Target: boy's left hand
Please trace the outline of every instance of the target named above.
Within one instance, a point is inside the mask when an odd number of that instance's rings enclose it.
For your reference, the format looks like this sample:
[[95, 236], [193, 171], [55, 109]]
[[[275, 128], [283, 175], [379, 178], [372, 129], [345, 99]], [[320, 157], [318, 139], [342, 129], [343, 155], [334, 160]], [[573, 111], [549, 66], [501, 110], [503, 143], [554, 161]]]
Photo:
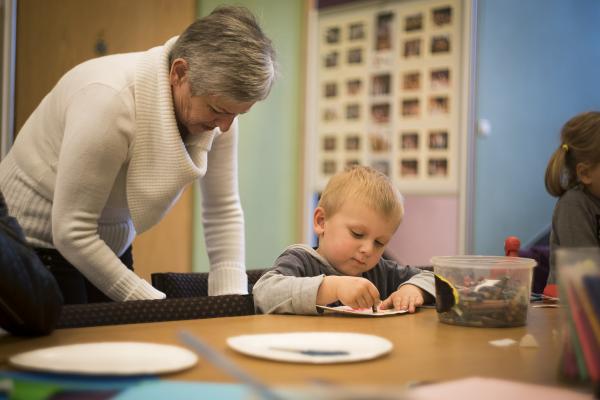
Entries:
[[417, 306], [424, 304], [424, 298], [422, 290], [416, 286], [409, 284], [405, 284], [392, 294], [380, 304], [379, 308], [382, 309], [408, 310], [409, 313], [414, 313]]

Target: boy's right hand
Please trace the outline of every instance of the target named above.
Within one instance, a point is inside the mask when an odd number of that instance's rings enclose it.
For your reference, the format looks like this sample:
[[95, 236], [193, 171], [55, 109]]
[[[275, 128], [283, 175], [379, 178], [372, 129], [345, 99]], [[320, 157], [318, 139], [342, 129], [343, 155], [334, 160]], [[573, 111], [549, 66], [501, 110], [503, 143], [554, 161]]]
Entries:
[[333, 303], [339, 300], [345, 305], [355, 308], [369, 308], [380, 303], [380, 295], [378, 290], [373, 283], [366, 279], [361, 277], [347, 276], [325, 276], [317, 293], [317, 305], [325, 305]]

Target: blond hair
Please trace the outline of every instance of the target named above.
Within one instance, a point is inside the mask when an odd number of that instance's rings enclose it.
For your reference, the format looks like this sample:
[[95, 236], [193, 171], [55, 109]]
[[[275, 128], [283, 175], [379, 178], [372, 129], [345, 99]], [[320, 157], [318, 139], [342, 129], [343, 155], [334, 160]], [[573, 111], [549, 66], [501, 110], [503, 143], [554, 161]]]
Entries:
[[382, 215], [395, 221], [399, 225], [402, 219], [404, 212], [403, 201], [400, 193], [387, 176], [373, 168], [365, 166], [353, 166], [335, 175], [330, 179], [321, 195], [318, 206], [323, 208], [327, 217], [333, 216], [343, 205], [345, 201], [361, 202]]
[[600, 112], [585, 112], [570, 119], [563, 127], [561, 131], [561, 143], [551, 156], [546, 169], [545, 178], [545, 183], [546, 189], [551, 196], [559, 197], [569, 189], [577, 185], [578, 181], [576, 168], [579, 163], [587, 163], [592, 167], [600, 163]]

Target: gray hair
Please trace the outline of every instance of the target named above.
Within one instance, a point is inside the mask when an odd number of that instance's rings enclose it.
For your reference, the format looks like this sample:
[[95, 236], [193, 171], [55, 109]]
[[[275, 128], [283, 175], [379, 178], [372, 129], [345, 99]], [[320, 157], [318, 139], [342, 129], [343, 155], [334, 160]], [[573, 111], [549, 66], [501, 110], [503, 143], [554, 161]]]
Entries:
[[264, 34], [253, 14], [247, 8], [235, 6], [220, 6], [213, 10], [211, 14], [195, 21], [184, 31], [175, 43], [170, 53], [170, 64], [177, 58], [183, 58], [188, 64], [192, 95], [216, 94], [222, 95], [239, 102], [256, 101], [263, 100], [268, 96], [276, 76], [275, 52], [270, 39]]

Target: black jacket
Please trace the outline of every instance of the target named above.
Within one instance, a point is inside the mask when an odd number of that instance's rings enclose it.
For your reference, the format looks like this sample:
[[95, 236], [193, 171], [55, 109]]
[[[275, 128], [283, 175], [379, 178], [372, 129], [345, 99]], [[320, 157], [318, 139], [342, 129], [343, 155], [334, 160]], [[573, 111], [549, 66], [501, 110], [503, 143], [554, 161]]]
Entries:
[[27, 243], [21, 228], [16, 219], [9, 216], [3, 195], [0, 192], [0, 327], [16, 335], [37, 335], [51, 333], [59, 317], [63, 299], [57, 283], [52, 275], [43, 264], [35, 252]]

